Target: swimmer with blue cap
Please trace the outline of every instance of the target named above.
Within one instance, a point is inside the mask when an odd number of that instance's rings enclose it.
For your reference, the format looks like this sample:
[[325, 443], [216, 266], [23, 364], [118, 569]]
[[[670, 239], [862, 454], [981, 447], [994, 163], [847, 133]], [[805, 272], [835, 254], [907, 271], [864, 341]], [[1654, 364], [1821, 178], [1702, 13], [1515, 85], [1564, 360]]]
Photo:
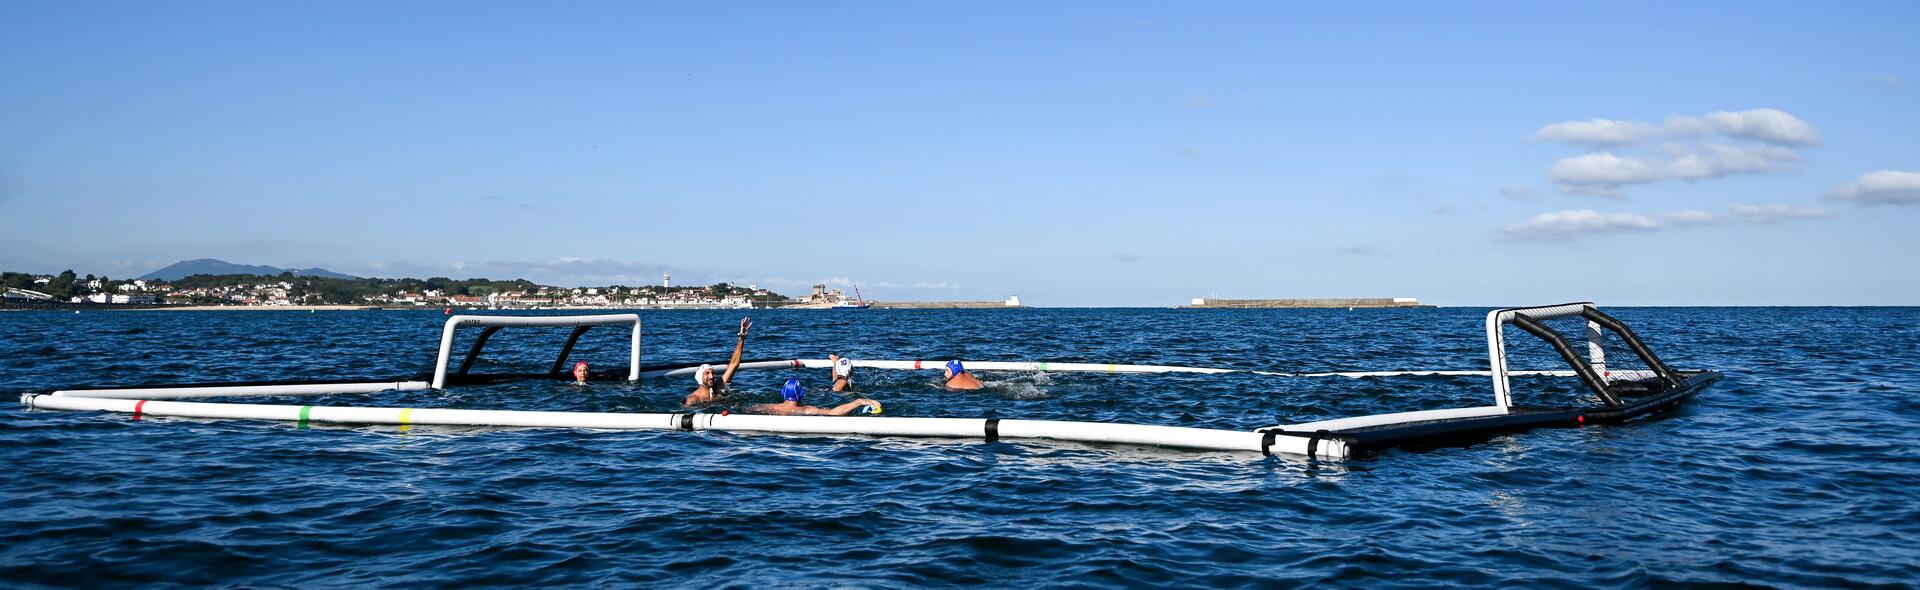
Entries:
[[877, 414], [882, 410], [880, 404], [874, 400], [861, 398], [830, 408], [823, 408], [801, 404], [806, 392], [798, 378], [788, 378], [781, 390], [783, 401], [779, 403], [761, 405], [754, 408], [757, 412], [769, 414], [844, 416], [865, 409], [862, 413]]
[[725, 368], [725, 373], [716, 376], [713, 365], [702, 364], [695, 370], [694, 378], [698, 387], [684, 399], [683, 404], [689, 406], [711, 403], [717, 392], [726, 391], [740, 364], [744, 348], [744, 342], [751, 324], [750, 318], [741, 318], [737, 341], [731, 357]]
[[961, 360], [954, 359], [946, 362], [942, 369], [946, 388], [954, 390], [978, 390], [984, 386], [982, 382], [965, 368]]

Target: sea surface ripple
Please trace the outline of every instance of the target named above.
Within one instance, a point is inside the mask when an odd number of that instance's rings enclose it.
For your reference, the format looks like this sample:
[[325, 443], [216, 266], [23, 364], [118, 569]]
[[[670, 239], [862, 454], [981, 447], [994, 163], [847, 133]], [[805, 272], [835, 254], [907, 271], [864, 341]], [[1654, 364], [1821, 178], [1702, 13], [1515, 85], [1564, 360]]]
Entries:
[[[669, 432], [343, 427], [145, 417], [0, 408], [0, 586], [472, 587], [477, 586], [926, 587], [1258, 587], [1324, 585], [1390, 587], [1915, 586], [1920, 576], [1920, 308], [1622, 308], [1613, 309], [1675, 367], [1722, 369], [1728, 377], [1674, 413], [1618, 426], [1526, 432], [1459, 447], [1389, 452], [1342, 464], [1220, 453], [1090, 445]], [[1292, 372], [1486, 367], [1482, 308], [1401, 310], [1192, 310], [1110, 309], [817, 312], [757, 310], [748, 358], [819, 358], [1029, 360], [1182, 365]], [[66, 386], [167, 382], [408, 376], [431, 366], [443, 315], [435, 312], [0, 312], [0, 392], [44, 392]], [[1263, 376], [987, 373], [982, 393], [947, 394], [927, 372], [861, 370], [856, 382], [892, 415], [1068, 419], [1244, 429], [1327, 417], [1488, 403], [1485, 377], [1293, 378]], [[676, 410], [690, 379], [581, 387], [545, 382], [317, 399], [320, 404], [640, 412]], [[643, 312], [647, 362], [720, 361], [730, 349], [739, 311]], [[565, 331], [504, 331], [479, 371], [540, 370]], [[773, 401], [784, 377], [804, 378], [813, 404], [832, 401], [822, 371], [744, 371], [731, 404]], [[623, 338], [603, 328], [575, 354], [605, 369], [624, 361]]]

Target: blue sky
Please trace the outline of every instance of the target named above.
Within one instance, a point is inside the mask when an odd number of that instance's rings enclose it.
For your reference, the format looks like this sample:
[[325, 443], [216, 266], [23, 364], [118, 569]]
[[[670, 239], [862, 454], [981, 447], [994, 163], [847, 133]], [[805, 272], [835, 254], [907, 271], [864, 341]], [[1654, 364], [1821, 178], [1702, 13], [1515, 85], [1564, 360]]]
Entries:
[[858, 282], [870, 298], [997, 299], [1016, 293], [1032, 305], [1177, 305], [1192, 297], [1412, 296], [1443, 305], [1529, 304], [1584, 299], [1615, 305], [1919, 304], [1920, 200], [1920, 4], [1392, 4], [1335, 8], [1277, 4], [1085, 3], [776, 3], [705, 6], [568, 3], [8, 3], [0, 6], [0, 269], [136, 275], [185, 257], [335, 270], [368, 276], [516, 276], [567, 284], [730, 280], [799, 293], [812, 281]]

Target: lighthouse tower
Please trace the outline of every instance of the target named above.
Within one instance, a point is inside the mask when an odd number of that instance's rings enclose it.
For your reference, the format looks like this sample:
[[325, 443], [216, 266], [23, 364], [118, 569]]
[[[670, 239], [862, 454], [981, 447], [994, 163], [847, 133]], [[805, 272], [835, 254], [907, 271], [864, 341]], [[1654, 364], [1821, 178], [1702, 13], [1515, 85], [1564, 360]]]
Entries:
[[662, 286], [664, 288], [671, 288], [671, 278], [670, 274], [663, 273]]

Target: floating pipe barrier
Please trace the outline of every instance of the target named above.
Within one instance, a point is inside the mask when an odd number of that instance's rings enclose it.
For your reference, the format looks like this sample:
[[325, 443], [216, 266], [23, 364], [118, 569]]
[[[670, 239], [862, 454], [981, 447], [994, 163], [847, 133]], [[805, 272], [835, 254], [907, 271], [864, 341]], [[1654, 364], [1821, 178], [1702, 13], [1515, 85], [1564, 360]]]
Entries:
[[[1211, 374], [1239, 372], [1233, 369], [1206, 368], [1154, 365], [1053, 362], [1023, 362], [965, 361], [966, 368], [970, 371], [1083, 372], [1126, 373], [1190, 373]], [[854, 366], [881, 369], [922, 370], [942, 370], [945, 360], [864, 360], [854, 359]], [[824, 359], [802, 361], [807, 368], [827, 368], [831, 365]]]
[[86, 389], [53, 391], [50, 395], [58, 397], [81, 397], [111, 399], [176, 399], [216, 397], [263, 396], [296, 396], [346, 394], [365, 394], [393, 390], [428, 390], [430, 383], [423, 381], [391, 381], [382, 382], [302, 384], [282, 385], [220, 385]]
[[[1476, 437], [1540, 427], [1619, 423], [1674, 407], [1723, 376], [1715, 371], [1677, 371], [1670, 369], [1624, 325], [1587, 303], [1495, 310], [1487, 318], [1490, 371], [1436, 370], [1288, 373], [1251, 370], [1126, 364], [970, 361], [969, 369], [988, 371], [1221, 374], [1234, 373], [1295, 377], [1491, 376], [1495, 405], [1382, 414], [1267, 427], [1250, 432], [1185, 427], [1037, 420], [910, 417], [773, 416], [696, 413], [610, 413], [245, 404], [167, 401], [208, 397], [326, 395], [443, 388], [450, 384], [489, 383], [515, 379], [557, 378], [580, 335], [594, 325], [631, 325], [629, 363], [624, 375], [611, 371], [593, 374], [596, 380], [689, 376], [699, 365], [672, 365], [645, 372], [640, 363], [641, 325], [636, 314], [584, 316], [453, 316], [444, 327], [431, 382], [422, 379], [360, 382], [269, 382], [69, 389], [20, 397], [30, 409], [89, 410], [197, 418], [228, 418], [352, 424], [440, 425], [615, 430], [708, 430], [749, 432], [997, 439], [1040, 439], [1292, 455], [1339, 460], [1378, 449]], [[574, 328], [547, 374], [468, 375], [490, 335], [501, 329], [521, 326]], [[1578, 376], [1607, 406], [1596, 408], [1517, 408], [1510, 405], [1508, 377], [1518, 375]], [[1552, 345], [1571, 370], [1508, 370], [1503, 326], [1514, 325]], [[1608, 370], [1599, 339], [1603, 330], [1617, 334], [1649, 370]], [[1564, 336], [1539, 322], [1576, 316], [1588, 322], [1588, 358], [1582, 359]], [[854, 360], [856, 367], [898, 370], [940, 370], [943, 360]], [[744, 361], [741, 370], [828, 368], [824, 358]], [[457, 370], [450, 370], [453, 333], [463, 325], [483, 328]]]
[[[1196, 374], [1216, 374], [1239, 373], [1281, 377], [1341, 377], [1356, 378], [1412, 376], [1492, 376], [1495, 372], [1486, 370], [1420, 370], [1293, 373], [1238, 369], [1151, 365], [1087, 363], [1035, 361], [1029, 362], [981, 361], [965, 361], [968, 371], [1071, 372], [1146, 374], [1189, 373]], [[738, 370], [806, 369], [823, 369], [832, 366], [828, 359], [746, 360], [739, 365]], [[885, 370], [941, 370], [945, 360], [856, 360], [852, 361], [855, 367]], [[695, 364], [666, 369], [644, 370], [639, 373], [641, 379], [650, 379], [691, 376], [699, 366]], [[1575, 370], [1522, 370], [1506, 371], [1506, 375], [1576, 376]], [[1614, 371], [1613, 376], [1627, 378], [1633, 375], [1654, 375], [1652, 371]], [[726, 366], [723, 361], [709, 364], [717, 368]]]
[[[314, 406], [162, 401], [26, 394], [20, 400], [30, 409], [116, 412], [144, 416], [220, 419], [241, 419], [358, 425], [507, 427], [512, 428], [572, 428], [602, 430], [658, 430], [752, 432], [788, 434], [855, 435], [977, 439], [989, 442], [1002, 439], [1042, 439], [1088, 443], [1141, 445], [1203, 450], [1308, 456], [1310, 440], [1267, 433], [1169, 426], [1037, 420], [911, 417], [809, 416], [691, 413], [630, 413]], [[1311, 454], [1318, 459], [1343, 460], [1349, 458], [1345, 443], [1321, 440]]]

